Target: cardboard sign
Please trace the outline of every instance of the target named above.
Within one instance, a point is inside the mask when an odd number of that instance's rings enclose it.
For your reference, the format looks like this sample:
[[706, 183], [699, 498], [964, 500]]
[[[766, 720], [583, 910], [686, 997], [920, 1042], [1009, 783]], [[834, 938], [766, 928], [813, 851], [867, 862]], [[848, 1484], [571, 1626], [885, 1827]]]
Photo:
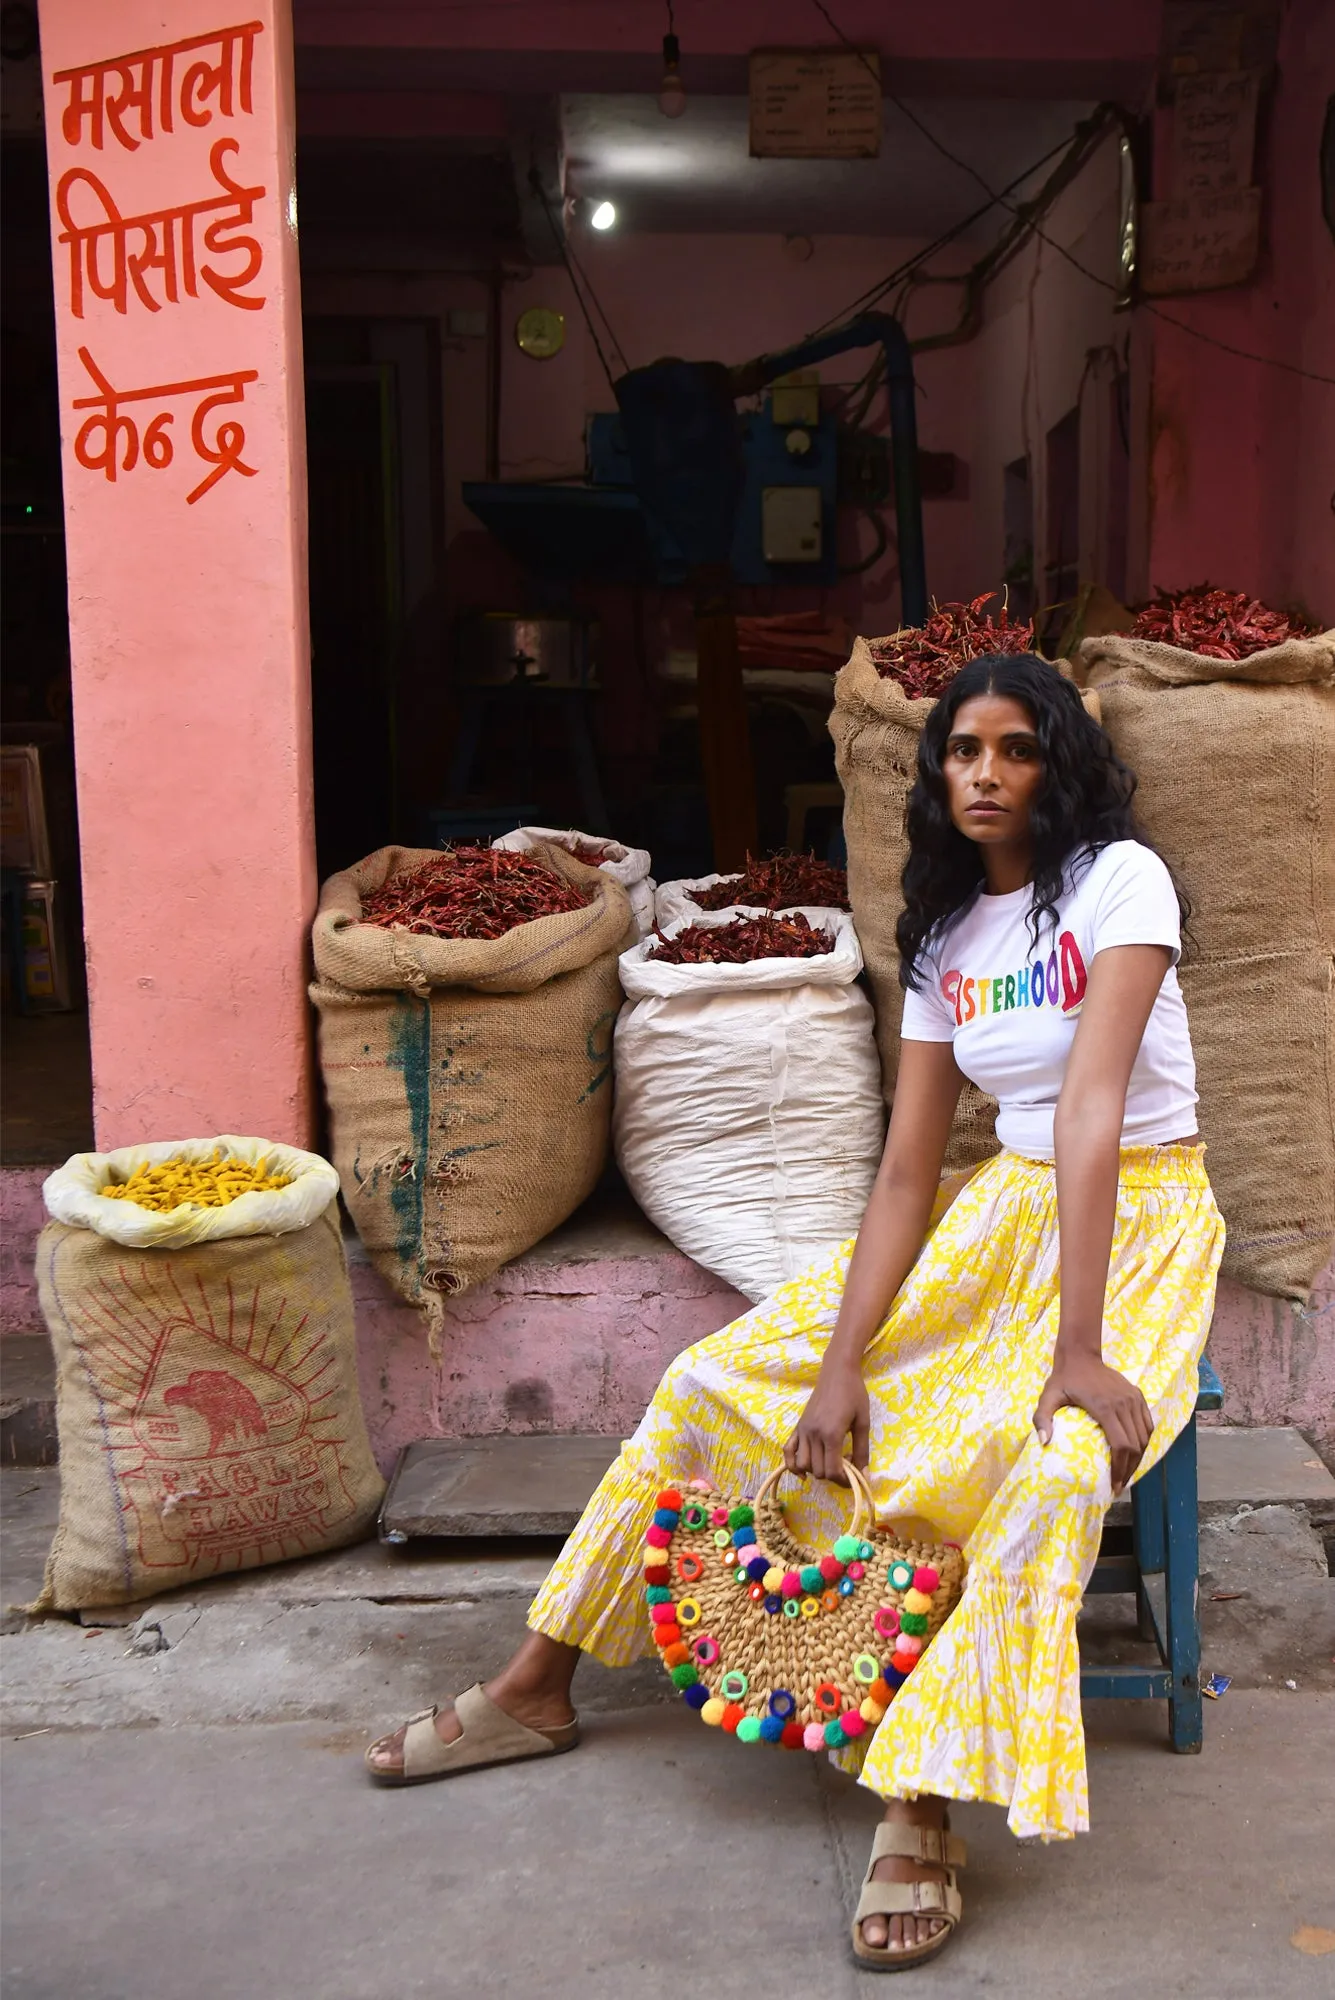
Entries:
[[872, 52], [813, 50], [760, 50], [750, 57], [750, 152], [752, 157], [787, 158], [860, 158], [880, 155], [882, 116], [879, 56]]
[[1146, 203], [1142, 209], [1141, 284], [1145, 296], [1161, 296], [1210, 290], [1246, 282], [1254, 270], [1259, 250], [1261, 190], [1256, 186], [1210, 194], [1195, 195], [1180, 201]]

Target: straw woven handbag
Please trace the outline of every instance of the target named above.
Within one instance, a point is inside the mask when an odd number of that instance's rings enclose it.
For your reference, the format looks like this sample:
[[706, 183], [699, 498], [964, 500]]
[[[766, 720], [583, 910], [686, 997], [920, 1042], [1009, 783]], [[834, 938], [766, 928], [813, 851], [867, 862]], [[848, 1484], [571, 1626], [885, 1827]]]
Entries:
[[845, 1463], [855, 1503], [850, 1527], [826, 1553], [810, 1551], [796, 1541], [785, 1522], [777, 1490], [783, 1467], [767, 1478], [753, 1501], [731, 1501], [699, 1483], [660, 1492], [646, 1542], [644, 1575], [653, 1638], [673, 1683], [703, 1720], [741, 1738], [808, 1750], [839, 1749], [875, 1726], [962, 1594], [964, 1560], [956, 1544], [906, 1543], [876, 1529], [874, 1506], [865, 1474]]

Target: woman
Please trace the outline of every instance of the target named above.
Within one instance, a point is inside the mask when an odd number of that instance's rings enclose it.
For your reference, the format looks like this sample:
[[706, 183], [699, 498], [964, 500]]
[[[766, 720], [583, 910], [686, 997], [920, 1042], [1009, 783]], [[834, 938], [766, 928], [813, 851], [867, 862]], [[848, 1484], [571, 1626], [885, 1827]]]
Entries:
[[[901, 1060], [885, 1153], [857, 1240], [673, 1362], [638, 1430], [598, 1489], [529, 1612], [529, 1637], [496, 1679], [370, 1748], [367, 1767], [382, 1782], [404, 1782], [574, 1746], [570, 1683], [582, 1650], [616, 1666], [648, 1650], [640, 1555], [658, 1487], [703, 1474], [723, 1493], [752, 1493], [782, 1457], [790, 1472], [838, 1482], [845, 1453], [869, 1471], [879, 1519], [962, 1544], [969, 1568], [963, 1597], [874, 1732], [839, 1757], [887, 1802], [852, 1931], [857, 1958], [888, 1970], [919, 1962], [945, 1946], [961, 1914], [955, 1870], [965, 1858], [945, 1815], [952, 1798], [1001, 1803], [1016, 1835], [1066, 1839], [1088, 1826], [1075, 1619], [1110, 1500], [1159, 1458], [1191, 1415], [1224, 1236], [1195, 1133], [1194, 1064], [1177, 976], [1181, 907], [1167, 867], [1137, 833], [1130, 806], [1135, 783], [1069, 683], [1036, 656], [990, 656], [965, 667], [926, 721], [908, 813], [909, 853], [898, 933], [905, 998]], [[952, 1118], [966, 1076], [999, 1099], [999, 1152], [948, 1201], [939, 1185]], [[811, 1541], [837, 1531], [835, 1495], [811, 1486], [801, 1529]]]

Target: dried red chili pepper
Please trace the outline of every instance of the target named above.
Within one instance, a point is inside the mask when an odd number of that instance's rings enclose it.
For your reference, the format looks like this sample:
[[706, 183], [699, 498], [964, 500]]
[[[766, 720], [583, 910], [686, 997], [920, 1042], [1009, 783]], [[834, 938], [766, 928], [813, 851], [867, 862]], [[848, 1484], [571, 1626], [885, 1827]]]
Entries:
[[923, 627], [907, 628], [870, 646], [874, 663], [881, 678], [892, 678], [913, 698], [936, 699], [964, 664], [973, 659], [991, 653], [1017, 654], [1032, 651], [1034, 636], [1032, 620], [1012, 620], [1004, 603], [998, 615], [984, 615], [984, 609], [998, 594], [989, 591], [968, 602], [933, 603], [931, 614]]
[[1180, 647], [1214, 659], [1241, 660], [1255, 653], [1308, 635], [1314, 628], [1300, 618], [1271, 608], [1244, 592], [1231, 592], [1205, 584], [1175, 593], [1159, 590], [1151, 602], [1138, 611], [1132, 636]]
[[543, 916], [582, 909], [590, 898], [530, 855], [463, 844], [444, 851], [416, 869], [390, 877], [383, 886], [362, 899], [362, 921], [378, 926], [401, 929], [416, 935], [487, 940], [497, 939], [518, 925]]
[[692, 900], [700, 909], [716, 911], [737, 903], [779, 911], [800, 906], [849, 909], [846, 871], [821, 861], [810, 854], [782, 853], [760, 860], [748, 854], [744, 873], [704, 889], [690, 891]]
[[767, 916], [734, 919], [720, 926], [690, 925], [668, 939], [660, 930], [645, 957], [672, 964], [743, 963], [765, 958], [807, 958], [828, 954], [834, 949], [835, 939], [831, 932], [813, 927], [801, 913], [787, 917]]

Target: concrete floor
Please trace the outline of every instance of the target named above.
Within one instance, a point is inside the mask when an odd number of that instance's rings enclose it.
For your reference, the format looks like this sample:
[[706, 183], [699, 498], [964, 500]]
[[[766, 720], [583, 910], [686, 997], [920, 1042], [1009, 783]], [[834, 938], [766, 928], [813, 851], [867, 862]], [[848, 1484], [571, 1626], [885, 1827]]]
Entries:
[[[3, 1655], [3, 2000], [398, 2000], [417, 1994], [630, 2000], [691, 1989], [717, 2000], [835, 2000], [877, 1990], [846, 1953], [847, 1922], [878, 1810], [875, 1801], [822, 1760], [725, 1743], [680, 1707], [652, 1662], [618, 1674], [589, 1666], [576, 1685], [587, 1737], [575, 1756], [399, 1792], [370, 1787], [358, 1760], [369, 1735], [484, 1672], [513, 1645], [552, 1543], [388, 1551], [372, 1544], [179, 1593], [155, 1606], [28, 1624], [10, 1611]], [[1226, 1602], [1205, 1601], [1207, 1664], [1238, 1672], [1234, 1689], [1207, 1710], [1204, 1754], [1173, 1757], [1158, 1709], [1127, 1702], [1086, 1707], [1094, 1834], [1054, 1847], [1018, 1846], [993, 1807], [959, 1806], [955, 1822], [970, 1844], [965, 1928], [920, 1989], [988, 2000], [1141, 2000], [1146, 1992], [1189, 2000], [1306, 2000], [1335, 1986], [1335, 1875], [1329, 1865], [1335, 1762], [1335, 1628], [1317, 1540], [1286, 1510], [1266, 1507], [1219, 1558]], [[4, 1599], [32, 1595], [56, 1510], [55, 1474], [20, 1470], [0, 1475], [6, 1514]], [[1085, 1648], [1124, 1648], [1125, 1631], [1088, 1629]]]
[[[854, 1995], [879, 1990], [846, 1954], [847, 1919], [877, 1813], [875, 1800], [817, 1759], [727, 1744], [676, 1706], [595, 1716], [574, 1756], [402, 1792], [371, 1789], [356, 1766], [362, 1731], [299, 1725], [57, 1731], [5, 1746], [5, 2000], [365, 2000], [493, 1994], [608, 2000], [691, 1991], [719, 2000]], [[1203, 1757], [1178, 1759], [1165, 1749], [1157, 1719], [1122, 1703], [1091, 1718], [1090, 1765], [1096, 1833], [1070, 1845], [1019, 1847], [994, 1808], [957, 1807], [955, 1822], [970, 1844], [965, 1927], [922, 1989], [994, 2000], [1080, 1995], [1139, 2000], [1147, 1993], [1197, 2000], [1314, 2000], [1330, 1993], [1335, 1960], [1302, 1950], [1335, 1943], [1328, 1776], [1335, 1767], [1335, 1697], [1250, 1694], [1220, 1704]]]

